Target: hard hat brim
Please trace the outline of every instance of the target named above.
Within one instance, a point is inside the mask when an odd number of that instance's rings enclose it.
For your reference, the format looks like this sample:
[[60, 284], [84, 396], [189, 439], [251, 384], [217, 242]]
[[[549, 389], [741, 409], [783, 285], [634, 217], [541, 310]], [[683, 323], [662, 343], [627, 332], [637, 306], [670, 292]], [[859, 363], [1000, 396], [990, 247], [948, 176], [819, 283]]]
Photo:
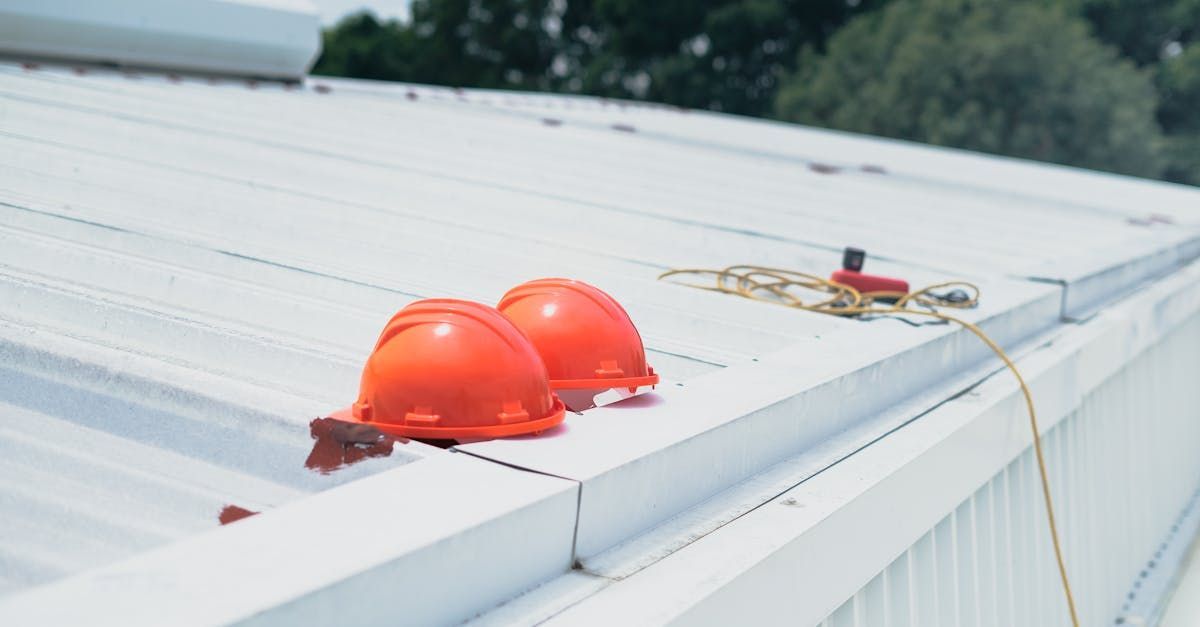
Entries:
[[653, 386], [659, 384], [659, 375], [651, 370], [650, 374], [640, 377], [608, 378], [550, 380], [551, 389], [594, 389], [625, 388], [634, 388], [646, 386]]
[[355, 416], [351, 408], [345, 408], [332, 413], [330, 417], [342, 421], [372, 426], [389, 435], [420, 439], [487, 439], [539, 433], [561, 424], [565, 418], [566, 406], [556, 395], [550, 414], [543, 418], [506, 424], [462, 427], [441, 427], [402, 425], [373, 421], [363, 421]]

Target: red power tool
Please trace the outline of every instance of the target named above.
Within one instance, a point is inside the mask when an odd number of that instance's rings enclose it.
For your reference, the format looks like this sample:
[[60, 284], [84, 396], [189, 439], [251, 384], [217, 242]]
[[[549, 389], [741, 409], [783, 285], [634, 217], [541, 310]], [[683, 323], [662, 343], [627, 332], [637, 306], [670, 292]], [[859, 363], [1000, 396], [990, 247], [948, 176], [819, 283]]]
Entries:
[[897, 292], [905, 294], [909, 292], [909, 286], [907, 282], [901, 279], [861, 273], [861, 271], [866, 255], [865, 251], [848, 246], [844, 251], [842, 269], [836, 271], [830, 276], [833, 282], [853, 287], [861, 293], [884, 292]]

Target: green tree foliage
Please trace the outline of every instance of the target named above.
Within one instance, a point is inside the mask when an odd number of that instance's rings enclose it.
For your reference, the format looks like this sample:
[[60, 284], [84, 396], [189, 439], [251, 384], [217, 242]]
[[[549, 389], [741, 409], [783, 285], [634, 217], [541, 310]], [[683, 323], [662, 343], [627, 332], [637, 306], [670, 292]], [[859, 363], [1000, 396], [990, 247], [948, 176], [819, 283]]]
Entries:
[[417, 51], [411, 33], [401, 28], [396, 28], [394, 23], [381, 24], [368, 12], [345, 17], [335, 28], [323, 32], [322, 53], [312, 71], [316, 74], [382, 80], [400, 80], [412, 74], [411, 59]]
[[1154, 64], [1165, 56], [1170, 56], [1173, 45], [1185, 45], [1200, 38], [1200, 0], [1060, 0], [1074, 13], [1082, 16], [1092, 24], [1093, 31], [1101, 41], [1117, 47], [1123, 55], [1141, 65]]
[[1162, 100], [1158, 113], [1158, 119], [1167, 134], [1168, 152], [1171, 161], [1165, 176], [1169, 180], [1196, 185], [1200, 185], [1200, 45], [1192, 44], [1180, 54], [1162, 61], [1158, 73], [1158, 84]]
[[503, 2], [481, 2], [469, 0], [415, 0], [410, 7], [411, 22], [380, 22], [368, 13], [352, 14], [324, 34], [323, 53], [313, 71], [319, 74], [461, 86], [525, 88], [549, 88], [542, 79], [555, 53], [542, 22], [546, 15], [546, 3], [532, 0], [507, 0]]
[[806, 44], [822, 50], [828, 37], [852, 16], [883, 4], [882, 0], [851, 2], [844, 0], [749, 0], [733, 1], [657, 0], [594, 0], [588, 31], [597, 33], [600, 52], [581, 67], [585, 91], [662, 101], [677, 105], [753, 115], [768, 114], [779, 80], [795, 68], [796, 52]]
[[[1200, 44], [1200, 0], [1058, 0], [1092, 23], [1094, 33], [1104, 42], [1117, 47], [1124, 56], [1156, 73], [1161, 104], [1158, 113], [1158, 119], [1166, 135], [1170, 163], [1164, 176], [1168, 180], [1200, 185], [1200, 130], [1200, 107], [1195, 99], [1196, 87], [1195, 78]], [[1190, 108], [1184, 107], [1181, 103], [1190, 103]]]
[[1166, 166], [1164, 142], [1154, 117], [1157, 98], [1150, 76], [1091, 37], [1089, 25], [1062, 8], [1034, 2], [978, 0], [898, 0], [879, 11], [854, 19], [830, 39], [827, 54], [804, 51], [799, 71], [779, 92], [775, 108], [781, 118], [822, 126], [1149, 177], [1161, 176]]
[[794, 69], [797, 49], [806, 44], [822, 50], [826, 38], [850, 17], [881, 4], [886, 0], [535, 0], [414, 0], [410, 22], [380, 22], [368, 14], [350, 16], [325, 33], [324, 52], [313, 71], [319, 74], [408, 81], [447, 85], [550, 90], [628, 98], [651, 99], [671, 104], [755, 115], [768, 114], [779, 79]]
[[749, 115], [768, 115], [845, 129], [1200, 184], [1200, 0], [412, 0], [410, 20], [382, 22], [365, 13], [348, 17], [324, 34], [324, 51], [313, 73], [444, 85], [551, 91], [640, 99]]

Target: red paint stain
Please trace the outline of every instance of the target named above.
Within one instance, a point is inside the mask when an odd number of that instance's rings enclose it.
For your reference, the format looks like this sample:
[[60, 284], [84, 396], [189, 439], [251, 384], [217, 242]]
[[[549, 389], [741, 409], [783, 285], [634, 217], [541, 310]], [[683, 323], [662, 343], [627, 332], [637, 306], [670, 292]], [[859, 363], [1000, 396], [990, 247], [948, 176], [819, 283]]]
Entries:
[[310, 433], [315, 442], [305, 464], [306, 468], [325, 474], [368, 458], [391, 456], [395, 442], [408, 443], [407, 439], [388, 435], [373, 426], [345, 422], [330, 418], [316, 418], [310, 424]]
[[225, 506], [219, 514], [218, 519], [221, 525], [226, 525], [251, 516], [257, 515], [259, 512], [252, 511], [235, 505], [230, 504]]

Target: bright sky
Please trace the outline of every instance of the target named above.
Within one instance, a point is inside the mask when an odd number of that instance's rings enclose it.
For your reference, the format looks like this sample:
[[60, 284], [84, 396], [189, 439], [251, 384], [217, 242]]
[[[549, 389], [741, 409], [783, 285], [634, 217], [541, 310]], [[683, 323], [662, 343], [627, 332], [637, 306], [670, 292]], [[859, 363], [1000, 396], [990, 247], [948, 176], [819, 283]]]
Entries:
[[389, 19], [396, 18], [407, 19], [409, 0], [310, 0], [317, 8], [320, 14], [322, 25], [332, 25], [345, 15], [364, 9], [369, 9], [382, 19]]

